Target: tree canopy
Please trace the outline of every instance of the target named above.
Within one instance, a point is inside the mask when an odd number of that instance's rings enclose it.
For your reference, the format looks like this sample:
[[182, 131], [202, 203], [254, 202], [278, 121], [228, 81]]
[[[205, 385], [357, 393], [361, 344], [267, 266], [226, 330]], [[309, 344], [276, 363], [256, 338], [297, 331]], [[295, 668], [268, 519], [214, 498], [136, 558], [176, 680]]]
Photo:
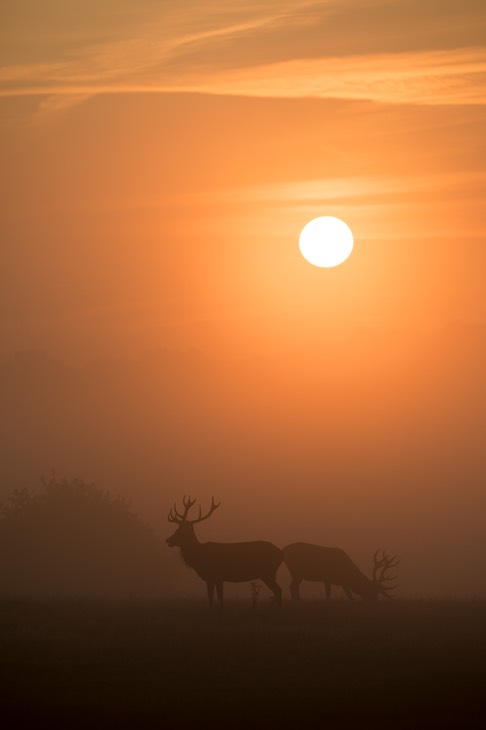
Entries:
[[134, 513], [129, 502], [80, 479], [59, 479], [54, 476], [48, 479], [41, 479], [41, 488], [36, 491], [25, 489], [13, 491], [0, 509], [0, 594], [16, 596], [76, 597], [82, 596], [158, 596], [168, 592], [175, 581], [174, 571], [169, 566], [161, 542], [152, 529]]

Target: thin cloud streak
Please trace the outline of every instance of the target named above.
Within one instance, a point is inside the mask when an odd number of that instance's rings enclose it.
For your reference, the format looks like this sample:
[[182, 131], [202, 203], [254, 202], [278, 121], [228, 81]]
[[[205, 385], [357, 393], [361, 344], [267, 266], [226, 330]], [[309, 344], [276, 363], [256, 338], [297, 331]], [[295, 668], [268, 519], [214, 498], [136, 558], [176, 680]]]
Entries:
[[465, 48], [452, 51], [444, 51], [330, 58], [313, 60], [300, 60], [268, 65], [248, 71], [237, 71], [219, 75], [214, 80], [195, 83], [191, 89], [210, 93], [279, 98], [328, 98], [361, 99], [385, 103], [412, 104], [486, 104], [486, 50]]
[[388, 177], [356, 177], [326, 178], [315, 180], [305, 180], [249, 186], [233, 189], [229, 188], [211, 193], [206, 193], [192, 199], [199, 202], [238, 203], [267, 202], [282, 202], [326, 199], [400, 193], [421, 193], [432, 190], [448, 191], [461, 189], [464, 185], [474, 183], [481, 186], [486, 182], [486, 173], [480, 171], [448, 174], [430, 176], [425, 175], [392, 178]]
[[[270, 25], [274, 29], [289, 22], [296, 12], [315, 5], [315, 2], [266, 3], [263, 8], [237, 2], [230, 8], [217, 2], [205, 5], [203, 13], [199, 4], [188, 2], [151, 14], [149, 19], [141, 20], [115, 37], [99, 42], [72, 42], [67, 53], [64, 46], [59, 49], [54, 62], [40, 60], [30, 63], [7, 62], [0, 70], [0, 83], [7, 85], [0, 92], [4, 95], [28, 92], [31, 88], [67, 83], [88, 83], [102, 84], [113, 79], [129, 81], [139, 73], [167, 72], [169, 64], [171, 73], [184, 66], [179, 57], [189, 52], [195, 56], [192, 66], [214, 67], [215, 63], [211, 61], [211, 44], [216, 39], [231, 40], [240, 36], [246, 36], [251, 39], [255, 32]], [[35, 42], [36, 36], [32, 35], [31, 41]], [[22, 89], [23, 82], [29, 89]]]
[[289, 61], [247, 69], [189, 74], [178, 74], [148, 70], [141, 62], [136, 77], [120, 78], [120, 73], [113, 71], [111, 76], [103, 70], [105, 63], [98, 58], [91, 61], [91, 68], [79, 66], [43, 65], [36, 79], [37, 67], [5, 69], [0, 79], [3, 84], [1, 96], [39, 94], [61, 94], [92, 95], [102, 93], [145, 93], [186, 92], [268, 98], [332, 98], [366, 100], [384, 103], [432, 105], [457, 104], [486, 104], [486, 48], [463, 48], [450, 51], [438, 51]]
[[[122, 0], [116, 15], [101, 12], [96, 4], [87, 7], [83, 34], [70, 16], [62, 17], [51, 7], [52, 24], [37, 28], [28, 14], [12, 13], [12, 27], [7, 28], [8, 37], [23, 39], [22, 44], [11, 41], [5, 54], [6, 64], [0, 71], [0, 96], [41, 95], [92, 95], [102, 93], [159, 93], [175, 91], [274, 98], [322, 98], [361, 99], [394, 104], [484, 104], [486, 97], [486, 50], [476, 34], [480, 16], [476, 0], [465, 0], [460, 12], [452, 2], [445, 2], [438, 17], [418, 0], [372, 0], [298, 0], [224, 3], [220, 0], [211, 0], [203, 6], [193, 0], [160, 4], [142, 0], [137, 5]], [[424, 45], [425, 31], [431, 45]], [[417, 32], [411, 35], [410, 22]]]

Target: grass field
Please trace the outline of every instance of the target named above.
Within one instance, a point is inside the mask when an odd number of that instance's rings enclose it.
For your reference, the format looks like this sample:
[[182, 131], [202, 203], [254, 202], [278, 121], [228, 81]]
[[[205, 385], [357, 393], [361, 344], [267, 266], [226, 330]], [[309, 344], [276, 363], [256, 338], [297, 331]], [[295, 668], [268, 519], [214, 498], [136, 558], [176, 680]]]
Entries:
[[130, 602], [119, 603], [6, 601], [0, 604], [1, 678], [1, 717], [11, 721], [2, 727], [14, 727], [111, 728], [297, 728], [308, 727], [337, 728], [478, 728], [486, 718], [486, 601], [381, 601], [373, 605], [347, 601], [285, 603], [279, 615], [269, 602], [228, 602], [222, 615], [210, 611], [204, 601]]

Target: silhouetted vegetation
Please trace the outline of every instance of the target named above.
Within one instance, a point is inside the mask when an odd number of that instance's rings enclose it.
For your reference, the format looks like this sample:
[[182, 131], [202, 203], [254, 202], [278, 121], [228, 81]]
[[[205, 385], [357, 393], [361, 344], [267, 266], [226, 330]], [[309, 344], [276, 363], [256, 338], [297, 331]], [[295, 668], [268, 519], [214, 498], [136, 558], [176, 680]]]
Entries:
[[168, 590], [171, 576], [164, 558], [165, 554], [160, 541], [149, 527], [142, 522], [132, 510], [128, 502], [81, 480], [58, 479], [53, 476], [49, 479], [41, 479], [41, 489], [35, 492], [24, 489], [12, 492], [0, 512], [0, 594], [14, 596], [95, 596], [160, 595]]
[[322, 727], [358, 729], [369, 728], [481, 728], [486, 715], [484, 700], [484, 667], [486, 656], [486, 602], [450, 601], [386, 601], [369, 604], [344, 600], [325, 603], [319, 601], [285, 602], [278, 616], [267, 602], [259, 602], [254, 611], [248, 601], [228, 602], [222, 615], [208, 610], [205, 601], [105, 602], [0, 602], [0, 667], [3, 671], [2, 719], [30, 722], [29, 727], [72, 728], [128, 728], [188, 730], [196, 727], [257, 729]]

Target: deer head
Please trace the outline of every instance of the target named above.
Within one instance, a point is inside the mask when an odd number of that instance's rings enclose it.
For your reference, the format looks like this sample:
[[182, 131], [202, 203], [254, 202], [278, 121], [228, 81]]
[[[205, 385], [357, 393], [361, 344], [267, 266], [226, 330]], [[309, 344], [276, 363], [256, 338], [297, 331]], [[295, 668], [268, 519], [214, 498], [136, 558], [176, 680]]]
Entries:
[[182, 547], [192, 540], [195, 540], [194, 529], [194, 525], [209, 518], [214, 511], [220, 506], [220, 503], [215, 503], [213, 496], [212, 498], [211, 507], [205, 515], [202, 515], [201, 508], [199, 505], [199, 516], [195, 519], [189, 520], [187, 516], [190, 510], [197, 500], [192, 498], [183, 496], [183, 505], [184, 509], [183, 514], [179, 513], [175, 504], [168, 514], [168, 521], [178, 525], [176, 531], [166, 541], [170, 548], [176, 546]]
[[379, 557], [379, 550], [377, 550], [373, 557], [374, 567], [372, 581], [372, 590], [369, 597], [376, 600], [380, 594], [388, 598], [392, 598], [392, 596], [387, 592], [397, 587], [394, 585], [390, 586], [384, 584], [389, 581], [395, 580], [397, 576], [387, 576], [386, 571], [391, 568], [395, 567], [400, 561], [396, 555], [389, 557], [383, 549], [381, 557]]

